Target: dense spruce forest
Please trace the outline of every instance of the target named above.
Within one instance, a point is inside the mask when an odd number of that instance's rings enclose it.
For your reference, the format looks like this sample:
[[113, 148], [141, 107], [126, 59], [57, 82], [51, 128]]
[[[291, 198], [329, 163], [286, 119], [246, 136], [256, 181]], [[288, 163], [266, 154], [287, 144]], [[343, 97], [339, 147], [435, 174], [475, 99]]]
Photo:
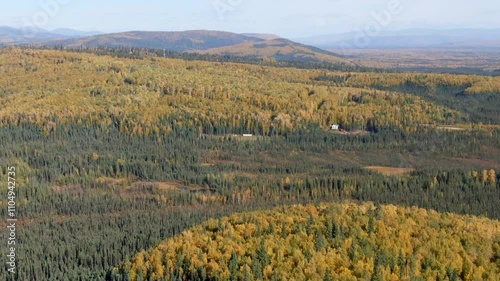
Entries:
[[[458, 217], [447, 212], [500, 219], [500, 124], [499, 115], [500, 79], [496, 77], [469, 75], [363, 72], [250, 64], [162, 58], [154, 55], [130, 58], [113, 54], [112, 48], [100, 53], [18, 48], [2, 48], [0, 52], [0, 182], [7, 183], [8, 166], [16, 166], [18, 225], [18, 272], [12, 276], [5, 270], [0, 271], [0, 280], [177, 280], [291, 280], [281, 271], [268, 272], [261, 262], [261, 275], [251, 267], [254, 253], [235, 250], [234, 262], [231, 251], [211, 265], [226, 269], [220, 272], [196, 267], [197, 276], [189, 275], [195, 261], [182, 257], [183, 251], [169, 252], [174, 258], [162, 261], [163, 275], [150, 266], [128, 267], [126, 260], [208, 220], [208, 225], [221, 222], [221, 232], [232, 224], [231, 219], [217, 219], [237, 212], [258, 211], [286, 205], [348, 201], [398, 205], [397, 215], [364, 216], [370, 205], [329, 205], [325, 207], [307, 207], [320, 213], [309, 226], [298, 224], [296, 232], [288, 223], [285, 240], [324, 238], [321, 250], [311, 243], [298, 247], [312, 260], [326, 258], [316, 252], [336, 247], [347, 251], [355, 245], [356, 265], [352, 259], [327, 266], [318, 262], [318, 268], [295, 280], [337, 280], [341, 274], [366, 280], [419, 280], [433, 277], [448, 280], [493, 280], [499, 273], [498, 222], [482, 218]], [[410, 219], [423, 225], [418, 238], [395, 242], [389, 232], [386, 240], [374, 240], [379, 231], [390, 228], [395, 216], [408, 224]], [[436, 224], [446, 226], [432, 256], [427, 245], [419, 251], [413, 243], [436, 233]], [[284, 232], [278, 215], [271, 224], [252, 234], [253, 243], [260, 243], [272, 225], [277, 236]], [[332, 223], [333, 215], [345, 229], [338, 239], [328, 233], [327, 220]], [[311, 213], [299, 206], [280, 212], [297, 214], [290, 221], [307, 219]], [[463, 231], [464, 222], [469, 229], [480, 222], [479, 229], [447, 239], [447, 233]], [[7, 203], [4, 195], [0, 200], [0, 217], [7, 218]], [[369, 217], [376, 226], [373, 232], [361, 231]], [[401, 250], [405, 269], [403, 276], [397, 264]], [[266, 220], [269, 211], [246, 216]], [[3, 218], [0, 222], [2, 236], [6, 235], [6, 223]], [[405, 214], [406, 207], [414, 206], [434, 211], [415, 209]], [[331, 124], [340, 124], [340, 131], [329, 130]], [[338, 206], [355, 210], [351, 213], [340, 212]], [[386, 215], [396, 207], [380, 207]], [[330, 207], [338, 211], [322, 213]], [[459, 254], [461, 261], [450, 262]]]

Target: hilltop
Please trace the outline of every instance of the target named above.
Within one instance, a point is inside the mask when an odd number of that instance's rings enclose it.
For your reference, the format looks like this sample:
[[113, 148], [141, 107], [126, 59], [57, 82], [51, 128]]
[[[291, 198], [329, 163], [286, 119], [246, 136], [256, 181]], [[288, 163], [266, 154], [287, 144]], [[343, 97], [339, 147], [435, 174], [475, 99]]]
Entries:
[[248, 42], [236, 45], [228, 46], [201, 51], [201, 53], [230, 55], [241, 56], [248, 56], [268, 59], [292, 61], [315, 62], [319, 62], [342, 63], [348, 65], [354, 65], [353, 63], [341, 57], [334, 53], [310, 46], [298, 43], [282, 38], [274, 38], [259, 42]]
[[178, 52], [187, 52], [224, 55], [241, 56], [262, 59], [282, 61], [315, 62], [326, 62], [354, 66], [355, 64], [346, 59], [341, 57], [334, 53], [310, 46], [298, 43], [270, 34], [238, 34], [229, 32], [202, 30], [191, 30], [193, 31], [171, 32], [133, 31], [127, 32], [97, 35], [93, 36], [40, 41], [35, 44], [47, 46], [60, 46], [68, 48], [110, 47], [133, 48], [161, 49]]
[[123, 32], [119, 33], [103, 34], [94, 36], [72, 39], [48, 41], [42, 43], [51, 46], [62, 46], [70, 48], [103, 46], [110, 47], [125, 47], [157, 49], [165, 49], [173, 51], [181, 52], [197, 50], [204, 50], [226, 46], [241, 44], [247, 42], [260, 42], [265, 40], [256, 37], [252, 37], [228, 32], [200, 30], [192, 30], [194, 31], [174, 32], [138, 31]]
[[132, 280], [171, 280], [177, 278], [184, 280], [500, 280], [500, 222], [474, 217], [439, 213], [416, 208], [404, 208], [391, 205], [375, 207], [372, 203], [356, 204], [336, 203], [318, 205], [283, 207], [274, 210], [235, 214], [218, 220], [214, 219], [184, 232], [179, 236], [166, 240], [150, 251], [143, 251], [113, 272], [116, 276], [120, 272]]

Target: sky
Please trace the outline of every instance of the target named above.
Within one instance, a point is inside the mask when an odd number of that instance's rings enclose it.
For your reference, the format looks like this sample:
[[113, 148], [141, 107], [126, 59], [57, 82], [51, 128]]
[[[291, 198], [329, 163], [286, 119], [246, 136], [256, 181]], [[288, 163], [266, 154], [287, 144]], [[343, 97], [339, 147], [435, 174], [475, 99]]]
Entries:
[[86, 31], [117, 32], [134, 30], [153, 31], [177, 31], [198, 29], [219, 30], [240, 33], [270, 33], [289, 38], [299, 38], [319, 35], [349, 32], [372, 27], [377, 24], [387, 30], [401, 30], [409, 28], [453, 29], [468, 28], [500, 28], [500, 3], [496, 0], [312, 0], [182, 0], [178, 1], [158, 0], [145, 0], [139, 1], [119, 0], [24, 0], [22, 1], [4, 1], [0, 14], [0, 26], [24, 27], [30, 25], [49, 30], [57, 28], [69, 28]]

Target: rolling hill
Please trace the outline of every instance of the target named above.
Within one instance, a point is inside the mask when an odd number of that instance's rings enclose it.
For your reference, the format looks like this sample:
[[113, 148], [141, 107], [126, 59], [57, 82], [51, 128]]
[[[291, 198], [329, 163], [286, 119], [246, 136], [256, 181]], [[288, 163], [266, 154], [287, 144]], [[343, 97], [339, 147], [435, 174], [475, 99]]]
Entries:
[[125, 47], [159, 49], [164, 49], [179, 52], [190, 52], [210, 54], [241, 56], [282, 61], [321, 62], [337, 63], [354, 66], [355, 64], [346, 59], [340, 57], [333, 53], [314, 47], [301, 44], [269, 34], [239, 34], [227, 32], [200, 30], [192, 30], [194, 31], [174, 32], [157, 32], [135, 31], [121, 33], [105, 34], [87, 37], [58, 40], [52, 40], [40, 42], [39, 45], [56, 46], [62, 46], [71, 48], [103, 46], [110, 47]]
[[198, 30], [177, 32], [134, 31], [120, 33], [105, 34], [81, 38], [64, 40], [58, 40], [43, 42], [44, 45], [55, 46], [59, 45], [67, 47], [94, 47], [98, 46], [119, 47], [149, 48], [152, 49], [165, 49], [173, 51], [182, 52], [198, 50], [203, 50], [252, 42], [260, 42], [265, 40], [263, 39], [227, 32]]
[[270, 211], [237, 214], [218, 220], [214, 219], [184, 232], [179, 236], [166, 240], [149, 252], [143, 251], [114, 273], [121, 272], [131, 280], [499, 280], [500, 244], [500, 222], [481, 218], [439, 213], [422, 209], [396, 207], [392, 205], [376, 207], [367, 202], [361, 205], [336, 203], [317, 206], [301, 206], [283, 207]]
[[230, 46], [228, 46], [201, 51], [201, 53], [218, 54], [223, 54], [239, 56], [248, 56], [267, 59], [294, 61], [321, 62], [323, 61], [333, 63], [342, 63], [348, 65], [353, 65], [355, 64], [333, 53], [321, 49], [287, 40], [282, 38], [274, 38], [261, 42], [251, 42]]

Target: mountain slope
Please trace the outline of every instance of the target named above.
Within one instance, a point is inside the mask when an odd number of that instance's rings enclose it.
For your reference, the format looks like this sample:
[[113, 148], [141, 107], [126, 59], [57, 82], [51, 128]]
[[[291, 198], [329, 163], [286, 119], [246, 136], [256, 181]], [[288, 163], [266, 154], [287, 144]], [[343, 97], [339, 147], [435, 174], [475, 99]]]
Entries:
[[336, 54], [313, 47], [301, 44], [269, 34], [238, 34], [227, 32], [199, 30], [194, 31], [174, 32], [151, 32], [135, 31], [111, 34], [105, 34], [81, 38], [47, 41], [39, 44], [51, 46], [62, 46], [75, 48], [82, 47], [94, 47], [98, 46], [119, 47], [127, 47], [157, 49], [164, 49], [179, 52], [191, 52], [222, 55], [248, 56], [257, 58], [279, 60], [309, 62], [318, 62], [341, 63], [347, 65], [354, 66], [354, 64], [347, 60], [339, 57]]
[[346, 59], [344, 59], [331, 52], [326, 51], [310, 46], [305, 45], [281, 38], [277, 38], [259, 42], [252, 42], [206, 50], [201, 53], [218, 54], [224, 54], [242, 56], [250, 56], [254, 57], [279, 60], [296, 61], [319, 62], [323, 61], [333, 63], [342, 63], [348, 65], [355, 65]]
[[165, 49], [173, 51], [182, 52], [193, 50], [202, 50], [250, 42], [259, 42], [264, 40], [262, 39], [233, 33], [216, 31], [194, 30], [195, 31], [175, 32], [159, 32], [135, 31], [120, 33], [98, 35], [89, 37], [75, 39], [61, 40], [46, 42], [44, 44], [55, 46], [60, 45], [68, 47], [78, 47], [82, 46], [87, 47], [103, 46], [116, 47], [129, 47], [140, 48]]
[[282, 207], [274, 210], [233, 215], [219, 220], [211, 220], [204, 224], [186, 231], [181, 235], [165, 241], [149, 252], [141, 252], [114, 273], [123, 272], [132, 280], [190, 280], [486, 280], [500, 280], [500, 222], [474, 217], [439, 213], [422, 209], [397, 207], [392, 205], [377, 207], [370, 203], [360, 205], [335, 203], [326, 205]]

